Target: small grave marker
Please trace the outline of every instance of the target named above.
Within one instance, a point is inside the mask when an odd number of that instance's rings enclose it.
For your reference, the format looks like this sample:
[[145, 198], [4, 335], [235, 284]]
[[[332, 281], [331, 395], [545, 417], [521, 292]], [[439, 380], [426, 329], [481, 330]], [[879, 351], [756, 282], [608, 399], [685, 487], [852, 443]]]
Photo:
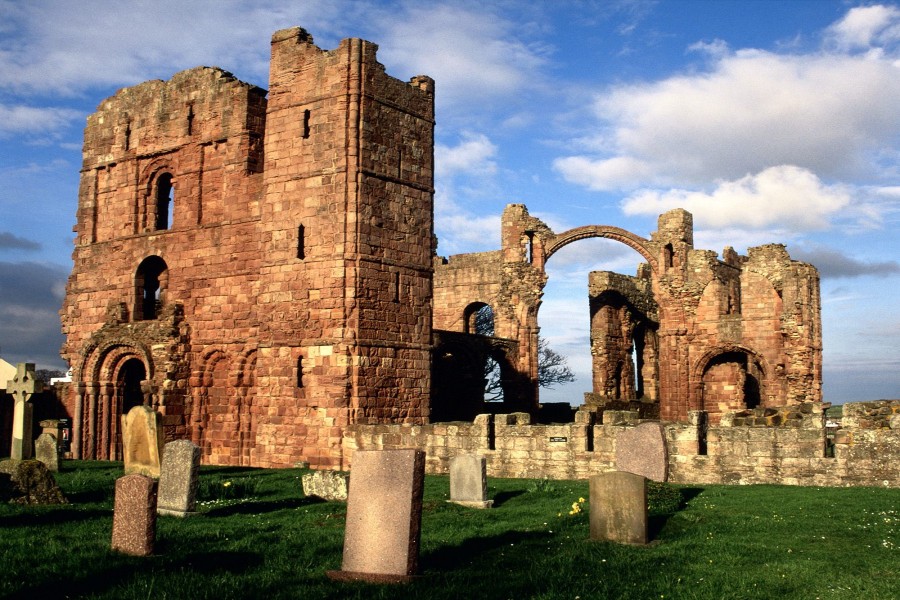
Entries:
[[464, 454], [453, 458], [450, 463], [450, 502], [473, 508], [490, 508], [493, 504], [493, 500], [487, 500], [486, 463], [486, 457]]
[[196, 499], [199, 482], [200, 448], [188, 440], [177, 440], [164, 445], [158, 492], [157, 513], [161, 515], [168, 515], [182, 517], [196, 514]]
[[45, 432], [39, 435], [35, 443], [35, 459], [43, 463], [49, 471], [58, 472], [59, 468], [59, 450], [56, 437], [50, 433]]
[[590, 496], [590, 536], [592, 540], [610, 541], [629, 544], [646, 544], [648, 540], [647, 481], [645, 477], [636, 474], [616, 471], [591, 476], [589, 484]]

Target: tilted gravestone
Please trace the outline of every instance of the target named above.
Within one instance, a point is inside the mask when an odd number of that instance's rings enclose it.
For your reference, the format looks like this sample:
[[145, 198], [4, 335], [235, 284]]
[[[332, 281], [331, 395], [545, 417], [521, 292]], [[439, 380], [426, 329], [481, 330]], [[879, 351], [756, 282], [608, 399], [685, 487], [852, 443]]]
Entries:
[[490, 508], [493, 504], [493, 500], [487, 500], [486, 457], [464, 454], [453, 458], [450, 463], [450, 502], [473, 508]]
[[37, 440], [35, 440], [35, 459], [45, 464], [48, 470], [55, 472], [59, 471], [59, 449], [56, 437], [53, 434], [45, 432], [38, 436]]
[[35, 378], [35, 365], [31, 363], [18, 363], [16, 374], [6, 385], [6, 392], [13, 397], [14, 403], [13, 424], [11, 446], [11, 459], [26, 460], [32, 458], [33, 407], [30, 401], [33, 395], [43, 391], [43, 383]]
[[408, 450], [355, 451], [352, 458], [351, 485], [349, 492], [342, 566], [341, 571], [328, 571], [328, 577], [340, 580], [360, 580], [385, 583], [398, 583], [408, 581], [417, 573], [420, 540], [425, 458], [424, 451]]
[[196, 499], [199, 482], [200, 448], [188, 440], [177, 440], [166, 444], [164, 448], [158, 490], [157, 513], [161, 515], [167, 515], [183, 517], [196, 514]]
[[124, 476], [116, 480], [112, 537], [111, 548], [122, 553], [138, 556], [147, 556], [153, 553], [155, 543], [156, 527], [157, 481], [150, 477], [138, 474]]
[[0, 502], [8, 502], [29, 505], [66, 504], [66, 500], [49, 469], [41, 462], [37, 460], [21, 460], [10, 459], [0, 461]]
[[667, 480], [668, 468], [668, 457], [664, 426], [657, 422], [649, 422], [626, 428], [618, 433], [616, 437], [616, 470], [644, 476], [655, 481], [663, 482]]
[[141, 405], [133, 407], [127, 414], [122, 417], [124, 471], [125, 475], [134, 474], [141, 474], [156, 478], [160, 475], [161, 458], [164, 442], [164, 438], [161, 415], [149, 407]]
[[591, 477], [589, 483], [590, 519], [590, 539], [630, 544], [646, 544], [648, 540], [647, 479], [639, 475], [619, 471], [598, 474]]

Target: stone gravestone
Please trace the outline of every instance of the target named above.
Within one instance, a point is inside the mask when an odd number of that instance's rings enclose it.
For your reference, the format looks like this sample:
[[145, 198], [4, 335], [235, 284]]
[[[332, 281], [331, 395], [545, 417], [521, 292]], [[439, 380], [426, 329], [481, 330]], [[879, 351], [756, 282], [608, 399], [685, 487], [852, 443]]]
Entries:
[[31, 363], [18, 363], [16, 375], [7, 383], [6, 392], [12, 396], [14, 401], [14, 409], [11, 452], [11, 459], [26, 460], [32, 458], [33, 407], [30, 401], [32, 396], [43, 391], [43, 383], [35, 378], [35, 365]]
[[56, 437], [49, 433], [45, 432], [39, 436], [35, 442], [35, 459], [45, 464], [48, 470], [55, 472], [59, 471], [59, 451]]
[[590, 497], [590, 539], [595, 540], [610, 541], [629, 544], [646, 544], [648, 540], [647, 479], [642, 476], [625, 472], [610, 472], [592, 476], [589, 483]]
[[335, 471], [317, 471], [302, 475], [302, 486], [305, 497], [316, 497], [332, 501], [336, 500], [341, 501], [346, 501], [348, 497], [349, 483], [349, 474]]
[[188, 440], [177, 440], [166, 444], [164, 448], [158, 490], [157, 513], [161, 515], [169, 515], [182, 517], [196, 514], [196, 499], [199, 482], [200, 448]]
[[156, 478], [160, 477], [160, 465], [164, 442], [164, 438], [161, 415], [149, 407], [141, 405], [133, 407], [127, 414], [122, 416], [124, 467], [124, 474], [141, 474]]
[[487, 500], [486, 457], [464, 454], [453, 458], [450, 463], [450, 502], [473, 508], [490, 508], [493, 504], [493, 500]]
[[667, 480], [668, 466], [668, 457], [664, 426], [657, 422], [648, 422], [624, 429], [616, 435], [616, 470], [644, 476], [655, 481], [663, 482]]
[[66, 499], [46, 465], [37, 460], [19, 460], [9, 459], [0, 461], [0, 502], [9, 502], [27, 505], [66, 504]]
[[424, 478], [425, 453], [418, 450], [355, 451], [352, 458], [351, 485], [349, 492], [342, 566], [341, 571], [328, 571], [328, 577], [339, 580], [359, 580], [382, 583], [400, 583], [410, 581], [417, 571], [421, 529], [421, 519]]
[[152, 554], [155, 542], [156, 526], [157, 481], [153, 478], [138, 474], [124, 476], [116, 480], [112, 537], [111, 548], [122, 553], [138, 556], [147, 556]]

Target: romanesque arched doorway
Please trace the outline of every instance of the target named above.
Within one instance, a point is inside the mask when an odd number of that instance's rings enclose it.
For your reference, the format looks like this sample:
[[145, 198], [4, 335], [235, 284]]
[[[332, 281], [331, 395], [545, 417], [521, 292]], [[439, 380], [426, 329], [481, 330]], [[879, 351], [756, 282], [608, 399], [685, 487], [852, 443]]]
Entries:
[[763, 405], [763, 391], [765, 374], [760, 360], [750, 352], [740, 349], [731, 349], [712, 355], [702, 368], [701, 383], [702, 403], [701, 408], [709, 413], [709, 423], [718, 423], [724, 413], [759, 407]]
[[123, 456], [122, 445], [121, 416], [126, 415], [133, 407], [142, 405], [144, 400], [142, 388], [142, 383], [146, 378], [146, 369], [142, 361], [137, 358], [129, 358], [124, 361], [119, 369], [115, 385], [114, 401], [115, 405], [115, 414], [111, 424], [115, 432], [115, 447], [112, 458], [119, 460]]

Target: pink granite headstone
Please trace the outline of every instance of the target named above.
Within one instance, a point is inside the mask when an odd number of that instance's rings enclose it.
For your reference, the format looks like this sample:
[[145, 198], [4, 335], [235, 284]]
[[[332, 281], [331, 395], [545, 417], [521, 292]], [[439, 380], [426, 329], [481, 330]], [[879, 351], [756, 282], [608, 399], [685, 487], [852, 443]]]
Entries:
[[408, 582], [417, 571], [420, 540], [425, 458], [424, 451], [409, 450], [357, 451], [353, 453], [342, 566], [341, 571], [328, 571], [328, 577], [341, 580], [351, 579], [387, 583]]
[[616, 470], [641, 475], [655, 481], [662, 482], [667, 481], [668, 463], [668, 458], [664, 427], [659, 422], [648, 422], [624, 429], [616, 435]]
[[157, 481], [149, 476], [133, 474], [116, 479], [115, 489], [114, 512], [111, 549], [127, 554], [138, 556], [147, 556], [153, 553], [156, 530]]

